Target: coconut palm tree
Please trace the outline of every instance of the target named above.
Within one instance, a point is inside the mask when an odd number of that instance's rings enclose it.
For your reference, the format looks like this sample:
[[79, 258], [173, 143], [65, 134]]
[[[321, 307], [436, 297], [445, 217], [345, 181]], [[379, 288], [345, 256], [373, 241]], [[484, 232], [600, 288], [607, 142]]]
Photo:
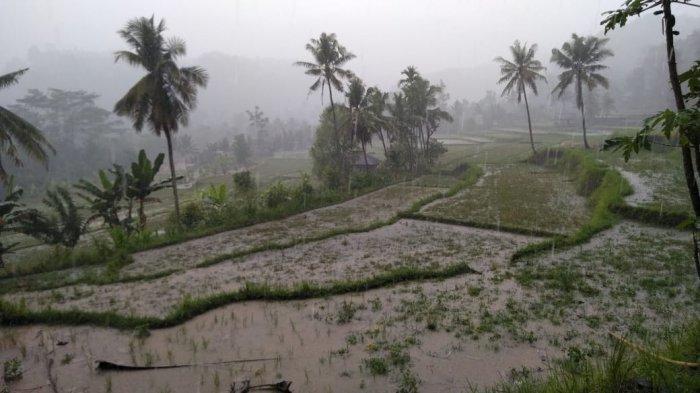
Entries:
[[387, 156], [388, 152], [384, 135], [385, 129], [388, 133], [389, 123], [389, 118], [384, 114], [387, 109], [389, 94], [381, 91], [378, 87], [372, 87], [368, 89], [366, 94], [368, 98], [369, 110], [372, 114], [374, 120], [372, 124], [371, 131], [377, 134], [381, 140], [385, 156]]
[[[2, 155], [6, 156], [17, 166], [22, 166], [23, 162], [20, 154], [20, 150], [28, 157], [40, 162], [46, 166], [48, 162], [48, 152], [55, 154], [55, 150], [45, 138], [41, 131], [25, 120], [0, 105], [0, 181], [7, 182], [9, 177], [2, 163]], [[0, 76], [0, 90], [4, 89], [17, 83], [20, 76], [27, 72], [29, 68], [25, 68], [17, 71]]]
[[187, 67], [178, 67], [177, 59], [186, 54], [185, 42], [181, 38], [172, 37], [168, 39], [162, 36], [166, 28], [164, 19], [155, 25], [154, 16], [150, 18], [141, 17], [130, 20], [118, 33], [134, 51], [124, 50], [115, 52], [115, 61], [124, 61], [132, 66], [141, 67], [146, 70], [146, 74], [131, 87], [124, 96], [115, 104], [114, 111], [117, 115], [131, 118], [134, 127], [139, 133], [146, 123], [157, 136], [162, 135], [166, 138], [176, 217], [179, 223], [179, 203], [173, 154], [173, 134], [177, 132], [180, 126], [187, 126], [189, 114], [196, 106], [198, 87], [206, 87], [208, 75], [204, 69], [195, 66]]
[[608, 67], [600, 63], [607, 57], [613, 56], [613, 52], [605, 48], [608, 39], [593, 36], [583, 37], [573, 33], [571, 41], [563, 43], [561, 49], [553, 48], [551, 62], [555, 63], [564, 70], [558, 77], [558, 83], [552, 92], [560, 97], [564, 94], [568, 87], [574, 84], [576, 104], [581, 114], [584, 145], [586, 149], [590, 148], [586, 135], [586, 129], [583, 94], [584, 83], [590, 92], [598, 86], [609, 88], [609, 81], [598, 72]]
[[311, 39], [305, 48], [312, 54], [313, 62], [302, 61], [298, 61], [293, 64], [306, 68], [305, 74], [315, 77], [316, 81], [310, 86], [310, 91], [315, 91], [321, 88], [322, 97], [326, 85], [328, 89], [334, 124], [336, 135], [338, 132], [338, 128], [332, 92], [335, 89], [342, 92], [343, 88], [342, 79], [350, 80], [353, 75], [352, 71], [342, 68], [347, 62], [355, 58], [355, 55], [348, 51], [344, 46], [340, 45], [334, 33], [329, 34], [323, 33], [316, 39]]
[[538, 94], [536, 81], [541, 80], [546, 82], [546, 78], [539, 73], [546, 69], [542, 65], [540, 61], [534, 58], [537, 47], [535, 43], [528, 48], [527, 44], [521, 44], [517, 39], [510, 48], [512, 60], [508, 60], [502, 57], [498, 57], [494, 60], [500, 64], [501, 77], [498, 82], [499, 84], [507, 82], [502, 92], [502, 96], [509, 94], [516, 88], [518, 104], [524, 98], [527, 116], [530, 141], [533, 153], [535, 153], [535, 147], [533, 138], [531, 118], [527, 95], [527, 87], [529, 87], [536, 96]]
[[346, 95], [350, 116], [352, 128], [351, 129], [350, 140], [352, 144], [355, 139], [359, 141], [361, 145], [364, 157], [365, 167], [368, 168], [368, 162], [366, 150], [366, 145], [371, 143], [372, 135], [370, 129], [370, 123], [372, 123], [372, 113], [369, 109], [369, 104], [367, 91], [362, 80], [357, 77], [353, 77], [348, 85], [348, 91]]

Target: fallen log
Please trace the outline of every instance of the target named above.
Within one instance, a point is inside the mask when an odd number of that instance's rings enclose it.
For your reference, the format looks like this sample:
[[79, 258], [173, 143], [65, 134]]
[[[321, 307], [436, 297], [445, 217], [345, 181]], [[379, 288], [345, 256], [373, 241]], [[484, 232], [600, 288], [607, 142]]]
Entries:
[[101, 360], [96, 361], [96, 369], [102, 371], [130, 371], [149, 370], [166, 369], [215, 365], [239, 363], [257, 362], [279, 360], [279, 357], [274, 357], [272, 358], [260, 358], [242, 359], [214, 362], [209, 362], [193, 364], [164, 365], [156, 366], [145, 366], [129, 365], [114, 363], [109, 361]]

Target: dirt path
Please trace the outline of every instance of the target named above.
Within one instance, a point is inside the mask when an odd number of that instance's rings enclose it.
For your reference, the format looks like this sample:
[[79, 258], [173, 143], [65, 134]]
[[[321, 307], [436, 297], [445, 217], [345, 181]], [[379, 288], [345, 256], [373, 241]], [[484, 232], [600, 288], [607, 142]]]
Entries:
[[625, 198], [625, 202], [632, 206], [637, 206], [644, 203], [648, 203], [653, 201], [653, 195], [654, 193], [652, 188], [644, 179], [640, 174], [633, 172], [624, 170], [618, 167], [616, 169], [632, 186], [634, 192]]

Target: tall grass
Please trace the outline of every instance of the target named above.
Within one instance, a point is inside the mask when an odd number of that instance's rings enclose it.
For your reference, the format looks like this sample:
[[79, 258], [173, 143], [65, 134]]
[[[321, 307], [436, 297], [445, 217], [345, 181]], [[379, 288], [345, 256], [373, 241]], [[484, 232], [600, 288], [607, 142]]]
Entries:
[[696, 368], [679, 366], [660, 359], [658, 355], [675, 360], [696, 363], [700, 357], [700, 321], [696, 320], [686, 325], [680, 326], [667, 332], [657, 345], [648, 344], [652, 349], [651, 353], [640, 353], [618, 341], [613, 341], [607, 356], [597, 360], [574, 358], [563, 359], [554, 363], [545, 378], [537, 378], [527, 372], [481, 391], [488, 393], [648, 393], [656, 392], [693, 393], [700, 391], [700, 371]]

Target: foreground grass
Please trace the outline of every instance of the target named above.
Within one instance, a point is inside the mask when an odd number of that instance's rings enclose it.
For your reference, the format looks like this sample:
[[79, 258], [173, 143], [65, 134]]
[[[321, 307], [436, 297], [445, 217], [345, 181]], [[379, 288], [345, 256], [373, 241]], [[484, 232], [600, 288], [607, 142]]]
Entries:
[[[669, 392], [690, 393], [700, 391], [700, 372], [696, 364], [700, 359], [700, 321], [696, 320], [688, 325], [669, 331], [657, 345], [647, 344], [646, 349], [642, 352], [616, 339], [612, 339], [613, 343], [609, 355], [597, 361], [583, 359], [575, 353], [570, 353], [569, 357], [555, 363], [545, 379], [536, 379], [527, 371], [512, 373], [511, 380], [483, 391], [490, 393], [573, 393], [606, 392], [625, 393], [630, 392]], [[683, 366], [666, 361], [661, 357], [681, 362], [694, 363], [695, 367]]]

